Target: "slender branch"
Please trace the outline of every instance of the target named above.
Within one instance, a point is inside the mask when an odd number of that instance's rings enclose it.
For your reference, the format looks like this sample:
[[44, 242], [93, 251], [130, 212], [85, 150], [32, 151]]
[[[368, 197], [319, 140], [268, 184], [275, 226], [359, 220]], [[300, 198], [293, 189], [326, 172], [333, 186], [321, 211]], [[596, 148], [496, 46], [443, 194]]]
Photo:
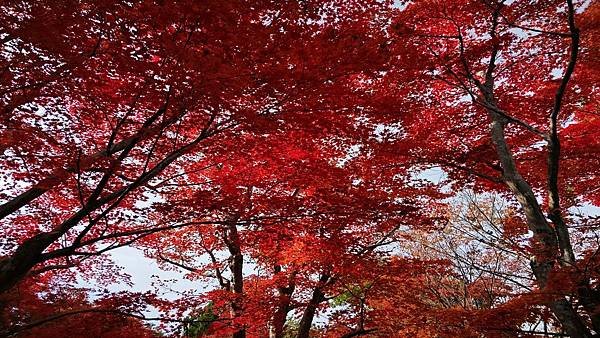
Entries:
[[568, 10], [568, 22], [571, 40], [569, 61], [566, 69], [555, 95], [554, 105], [550, 115], [550, 134], [547, 142], [548, 154], [548, 177], [547, 181], [549, 194], [548, 198], [549, 216], [556, 228], [557, 237], [561, 255], [561, 263], [571, 265], [575, 262], [575, 257], [571, 243], [569, 233], [561, 212], [559, 189], [558, 185], [560, 164], [561, 147], [558, 132], [558, 117], [563, 103], [566, 90], [575, 68], [577, 61], [579, 46], [579, 30], [576, 26], [575, 21], [575, 12], [572, 0], [567, 0]]

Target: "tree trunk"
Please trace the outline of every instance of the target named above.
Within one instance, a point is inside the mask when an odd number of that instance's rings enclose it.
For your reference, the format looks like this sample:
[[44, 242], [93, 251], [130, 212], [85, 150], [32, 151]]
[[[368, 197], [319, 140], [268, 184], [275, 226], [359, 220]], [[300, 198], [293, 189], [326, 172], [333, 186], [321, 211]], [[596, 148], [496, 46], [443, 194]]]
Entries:
[[299, 326], [298, 332], [296, 338], [309, 338], [309, 335], [312, 324], [318, 305], [325, 300], [325, 297], [322, 288], [324, 284], [328, 282], [330, 277], [329, 274], [322, 274], [319, 280], [319, 284], [314, 288], [311, 298], [308, 303], [303, 313]]
[[[497, 154], [502, 166], [504, 179], [508, 187], [513, 193], [524, 211], [529, 229], [533, 232], [533, 240], [532, 247], [534, 254], [530, 263], [534, 275], [539, 288], [543, 291], [546, 287], [549, 275], [552, 270], [557, 259], [558, 247], [557, 236], [553, 228], [548, 224], [532, 189], [519, 173], [512, 154], [506, 141], [504, 129], [507, 123], [506, 119], [495, 112], [489, 111], [492, 118], [491, 129], [491, 138], [496, 148]], [[583, 320], [564, 296], [560, 296], [549, 302], [549, 306], [557, 317], [568, 334], [574, 338], [580, 338], [591, 337], [591, 334]]]
[[0, 294], [1, 294], [9, 290], [25, 277], [25, 276], [40, 260], [41, 253], [53, 242], [60, 236], [60, 234], [50, 233], [42, 233], [32, 237], [21, 244], [12, 256], [4, 257], [0, 260]]
[[[233, 291], [236, 297], [236, 299], [232, 302], [231, 307], [233, 318], [239, 318], [243, 313], [243, 256], [241, 249], [239, 235], [237, 229], [237, 222], [238, 218], [237, 216], [227, 223], [227, 227], [225, 231], [224, 238], [225, 243], [230, 253], [232, 279], [233, 285]], [[233, 334], [232, 338], [246, 338], [246, 333], [243, 328]]]

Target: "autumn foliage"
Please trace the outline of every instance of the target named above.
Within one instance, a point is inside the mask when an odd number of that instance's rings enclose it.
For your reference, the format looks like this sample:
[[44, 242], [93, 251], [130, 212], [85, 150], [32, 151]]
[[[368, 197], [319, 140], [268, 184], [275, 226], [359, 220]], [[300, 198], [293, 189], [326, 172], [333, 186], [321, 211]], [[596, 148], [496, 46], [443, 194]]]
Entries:
[[[600, 110], [600, 3], [580, 0], [435, 0], [401, 1], [362, 0], [154, 1], [0, 1], [0, 336], [13, 337], [521, 337], [549, 336], [592, 337], [600, 336]], [[125, 263], [135, 255], [143, 256], [137, 265]], [[139, 278], [152, 281], [141, 290]]]

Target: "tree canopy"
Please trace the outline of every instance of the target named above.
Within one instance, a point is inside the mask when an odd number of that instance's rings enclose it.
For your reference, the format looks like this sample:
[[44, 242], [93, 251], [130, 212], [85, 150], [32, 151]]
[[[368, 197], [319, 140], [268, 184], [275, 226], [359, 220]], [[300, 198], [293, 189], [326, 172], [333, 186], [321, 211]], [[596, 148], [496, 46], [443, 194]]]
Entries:
[[[596, 337], [600, 335], [600, 110], [600, 2], [585, 0], [421, 0], [417, 1], [355, 0], [158, 1], [6, 0], [0, 8], [0, 336], [13, 337], [466, 337]], [[127, 284], [131, 273], [118, 258], [124, 247], [139, 251], [159, 268], [191, 281], [194, 289], [165, 292], [174, 281], [155, 278], [154, 288], [144, 291], [114, 291], [114, 285]], [[147, 269], [142, 272], [149, 277], [159, 272]]]

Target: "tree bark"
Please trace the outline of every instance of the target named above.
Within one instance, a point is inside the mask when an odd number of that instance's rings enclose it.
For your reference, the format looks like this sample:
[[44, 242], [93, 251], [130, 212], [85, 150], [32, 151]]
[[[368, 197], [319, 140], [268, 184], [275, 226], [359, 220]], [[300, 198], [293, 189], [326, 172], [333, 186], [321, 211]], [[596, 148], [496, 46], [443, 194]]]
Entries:
[[[507, 186], [513, 193], [524, 211], [529, 229], [533, 232], [533, 240], [532, 247], [534, 254], [531, 260], [530, 264], [538, 285], [542, 291], [546, 288], [549, 276], [557, 259], [558, 246], [556, 233], [546, 220], [539, 204], [532, 189], [519, 173], [506, 139], [504, 130], [507, 123], [506, 119], [494, 112], [489, 111], [492, 119], [491, 128], [491, 136], [503, 169], [503, 176]], [[568, 334], [574, 338], [586, 338], [592, 336], [583, 320], [563, 295], [550, 301], [549, 306], [557, 317]]]
[[[232, 288], [236, 298], [231, 304], [231, 309], [233, 318], [239, 318], [243, 313], [243, 263], [243, 256], [241, 249], [240, 240], [237, 227], [238, 216], [234, 216], [228, 223], [224, 235], [224, 241], [230, 253], [230, 264], [232, 276]], [[235, 338], [245, 338], [246, 334], [245, 329], [242, 328], [234, 333], [232, 337]]]
[[314, 289], [311, 297], [303, 313], [299, 326], [298, 332], [296, 338], [309, 338], [310, 331], [315, 314], [319, 304], [325, 300], [325, 296], [322, 290], [323, 286], [329, 281], [330, 275], [324, 272], [321, 276], [317, 285]]

